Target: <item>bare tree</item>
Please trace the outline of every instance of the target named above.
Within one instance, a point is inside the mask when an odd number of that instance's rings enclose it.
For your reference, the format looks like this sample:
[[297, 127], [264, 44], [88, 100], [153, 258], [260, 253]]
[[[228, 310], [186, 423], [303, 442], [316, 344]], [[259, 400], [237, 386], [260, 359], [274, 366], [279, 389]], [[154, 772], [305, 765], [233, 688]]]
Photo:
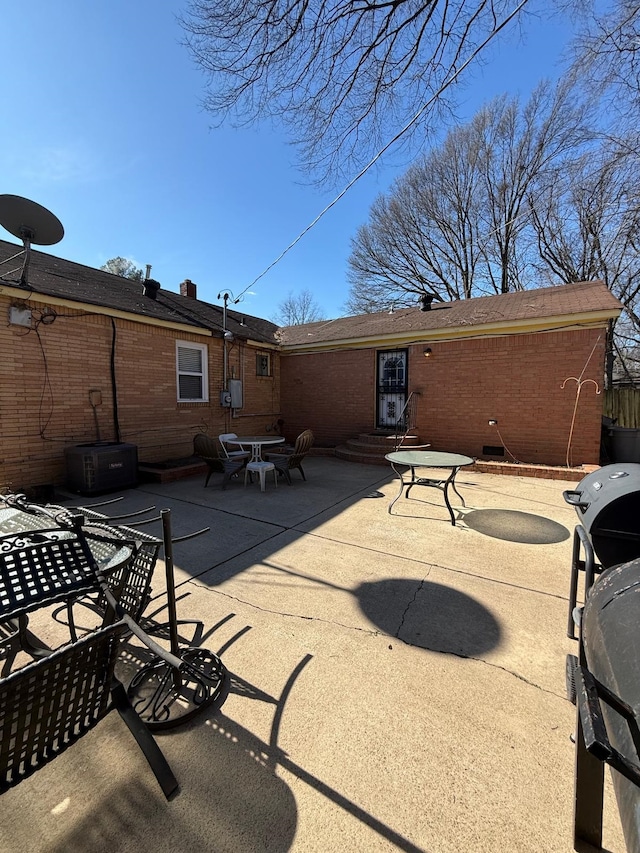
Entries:
[[471, 61], [512, 20], [519, 17], [528, 0], [394, 0], [390, 2], [331, 0], [241, 0], [191, 0], [181, 20], [192, 57], [207, 76], [205, 107], [222, 121], [230, 114], [241, 122], [278, 117], [289, 129], [306, 165], [323, 175], [349, 173], [351, 166], [366, 163], [374, 152], [413, 117], [411, 128], [423, 136], [443, 102], [442, 93], [455, 83]]
[[284, 326], [299, 325], [307, 323], [319, 321], [325, 319], [321, 309], [314, 299], [312, 293], [308, 290], [304, 290], [296, 296], [291, 293], [278, 306], [278, 312], [272, 321]]
[[483, 184], [481, 204], [477, 212], [483, 223], [482, 227], [486, 277], [485, 288], [494, 293], [502, 293], [527, 288], [523, 276], [526, 263], [521, 236], [527, 228], [529, 217], [527, 198], [532, 187], [561, 162], [576, 155], [593, 135], [587, 123], [587, 108], [580, 101], [572, 79], [568, 77], [555, 88], [545, 81], [538, 85], [523, 108], [516, 98], [503, 97], [495, 100], [475, 117], [472, 123], [481, 141], [479, 145], [483, 153], [479, 161]]
[[583, 27], [575, 41], [576, 69], [593, 95], [600, 93], [606, 97], [609, 110], [616, 116], [616, 122], [626, 117], [635, 125], [640, 108], [640, 5], [637, 0], [613, 0], [606, 7], [597, 6], [591, 15], [583, 17]]
[[119, 256], [109, 260], [99, 268], [114, 275], [139, 281], [143, 280], [143, 270], [137, 267], [131, 260]]
[[468, 126], [450, 132], [440, 149], [435, 149], [396, 181], [389, 194], [381, 196], [372, 205], [368, 224], [362, 226], [353, 240], [349, 266], [350, 294], [346, 308], [351, 313], [376, 311], [393, 306], [402, 307], [415, 304], [419, 295], [426, 294], [437, 300], [471, 297], [476, 267], [480, 259], [477, 223], [474, 214], [478, 206], [479, 179], [478, 160], [480, 154]]
[[383, 310], [391, 305], [415, 304], [417, 296], [425, 293], [436, 299], [455, 299], [519, 289], [529, 284], [522, 273], [528, 263], [526, 233], [530, 213], [526, 202], [529, 191], [541, 177], [586, 138], [584, 108], [575, 102], [568, 84], [554, 89], [546, 83], [540, 85], [523, 108], [516, 98], [499, 97], [481, 110], [468, 124], [449, 133], [441, 146], [433, 150], [396, 182], [388, 195], [379, 197], [372, 207], [368, 224], [361, 227], [353, 241], [349, 265], [350, 294], [345, 308], [351, 312]]
[[637, 358], [640, 327], [640, 207], [636, 190], [640, 182], [640, 165], [635, 154], [622, 154], [619, 144], [610, 144], [577, 159], [563, 174], [549, 175], [547, 182], [530, 201], [532, 220], [539, 247], [540, 266], [557, 279], [566, 282], [601, 279], [625, 306], [626, 311], [611, 328], [607, 366], [607, 382], [612, 382], [615, 355], [622, 372], [630, 375], [629, 363]]

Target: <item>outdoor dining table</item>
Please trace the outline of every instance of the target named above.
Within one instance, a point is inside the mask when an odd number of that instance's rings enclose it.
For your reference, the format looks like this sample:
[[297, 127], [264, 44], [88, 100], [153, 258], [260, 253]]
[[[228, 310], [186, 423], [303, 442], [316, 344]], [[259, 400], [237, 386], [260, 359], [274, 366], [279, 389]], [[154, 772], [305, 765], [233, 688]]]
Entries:
[[267, 446], [281, 444], [285, 443], [285, 437], [272, 435], [258, 436], [239, 436], [233, 439], [226, 439], [227, 443], [232, 444], [237, 444], [243, 448], [247, 447], [251, 447], [251, 457], [250, 462], [258, 462], [262, 461], [262, 447]]
[[[451, 523], [455, 527], [455, 516], [448, 497], [448, 490], [450, 485], [465, 506], [464, 499], [455, 486], [455, 478], [460, 468], [474, 463], [473, 458], [460, 454], [444, 452], [417, 450], [401, 450], [390, 453], [385, 456], [400, 479], [400, 488], [398, 493], [389, 505], [387, 512], [391, 513], [392, 507], [401, 496], [406, 486], [406, 495], [408, 499], [410, 490], [415, 486], [424, 486], [438, 488], [443, 492], [445, 502], [451, 518]], [[438, 477], [420, 477], [415, 475], [418, 468], [442, 469], [450, 472], [448, 476]], [[410, 471], [410, 479], [404, 478]], [[404, 469], [400, 471], [397, 465]]]

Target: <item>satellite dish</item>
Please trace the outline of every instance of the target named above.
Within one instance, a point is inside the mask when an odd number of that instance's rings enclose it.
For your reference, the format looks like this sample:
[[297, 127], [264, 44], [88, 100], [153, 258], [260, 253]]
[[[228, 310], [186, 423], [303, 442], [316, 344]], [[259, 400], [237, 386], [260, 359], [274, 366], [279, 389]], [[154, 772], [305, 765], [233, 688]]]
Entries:
[[61, 223], [55, 215], [42, 206], [25, 198], [13, 195], [0, 195], [0, 223], [8, 232], [22, 240], [24, 248], [25, 255], [20, 282], [22, 286], [27, 286], [27, 276], [30, 257], [30, 250], [31, 244], [44, 245], [52, 245], [60, 241], [64, 235], [64, 229]]

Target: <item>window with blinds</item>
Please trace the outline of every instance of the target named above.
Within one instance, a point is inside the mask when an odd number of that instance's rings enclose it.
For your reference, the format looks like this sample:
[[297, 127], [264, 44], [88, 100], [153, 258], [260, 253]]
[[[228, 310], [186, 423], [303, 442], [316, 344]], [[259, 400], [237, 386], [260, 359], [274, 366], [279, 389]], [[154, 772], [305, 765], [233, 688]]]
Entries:
[[207, 346], [203, 345], [178, 341], [176, 345], [177, 391], [177, 402], [208, 402], [207, 356]]

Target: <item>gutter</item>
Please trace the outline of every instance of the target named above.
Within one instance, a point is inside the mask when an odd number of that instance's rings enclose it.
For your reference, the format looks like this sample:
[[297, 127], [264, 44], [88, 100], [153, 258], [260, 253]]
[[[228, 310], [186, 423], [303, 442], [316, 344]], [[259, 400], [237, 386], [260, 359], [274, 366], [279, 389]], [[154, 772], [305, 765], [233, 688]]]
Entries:
[[519, 321], [502, 321], [485, 324], [455, 326], [433, 329], [410, 329], [400, 332], [356, 338], [345, 338], [328, 341], [316, 340], [306, 343], [282, 344], [281, 352], [284, 356], [309, 352], [323, 352], [335, 350], [381, 348], [430, 341], [450, 341], [481, 337], [498, 337], [512, 335], [552, 332], [562, 330], [605, 327], [610, 320], [619, 317], [623, 310], [608, 310], [567, 315], [562, 315]]
[[77, 301], [49, 295], [31, 289], [26, 296], [24, 288], [13, 287], [3, 282], [0, 285], [0, 294], [24, 302], [38, 302], [87, 313], [121, 319], [145, 325], [165, 328], [208, 337], [215, 337], [212, 330], [199, 326], [156, 318], [84, 302]]

